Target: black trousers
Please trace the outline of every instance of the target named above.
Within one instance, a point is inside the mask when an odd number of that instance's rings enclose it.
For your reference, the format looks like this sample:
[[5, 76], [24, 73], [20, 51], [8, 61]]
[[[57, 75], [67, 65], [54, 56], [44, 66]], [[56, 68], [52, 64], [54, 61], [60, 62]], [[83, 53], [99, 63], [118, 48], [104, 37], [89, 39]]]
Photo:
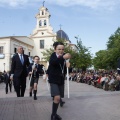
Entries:
[[17, 97], [24, 97], [26, 86], [26, 77], [25, 77], [21, 75], [20, 77], [15, 77], [13, 78], [15, 91], [16, 91]]
[[120, 70], [117, 70], [117, 71], [120, 76]]
[[120, 82], [119, 80], [118, 90], [120, 90]]
[[5, 90], [7, 94], [8, 92], [8, 85], [9, 87], [10, 93], [12, 88], [12, 83], [10, 81], [6, 83], [6, 87]]

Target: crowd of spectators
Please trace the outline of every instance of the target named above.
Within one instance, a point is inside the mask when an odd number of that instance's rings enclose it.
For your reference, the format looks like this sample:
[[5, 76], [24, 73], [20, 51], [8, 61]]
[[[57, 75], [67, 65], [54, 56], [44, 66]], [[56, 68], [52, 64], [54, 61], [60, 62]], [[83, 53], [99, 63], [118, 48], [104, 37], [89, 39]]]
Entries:
[[71, 73], [70, 74], [69, 80], [74, 81], [78, 83], [83, 83], [94, 86], [95, 87], [102, 89], [106, 91], [119, 91], [120, 89], [120, 75], [116, 72], [118, 71], [95, 71], [79, 72], [74, 71]]
[[[78, 72], [74, 71], [70, 73], [69, 78], [70, 81], [74, 81], [78, 83], [83, 83], [94, 86], [95, 87], [102, 89], [106, 91], [119, 91], [120, 89], [120, 75], [116, 72], [118, 71], [94, 71]], [[5, 82], [4, 77], [5, 72], [0, 72], [0, 83], [3, 82]]]

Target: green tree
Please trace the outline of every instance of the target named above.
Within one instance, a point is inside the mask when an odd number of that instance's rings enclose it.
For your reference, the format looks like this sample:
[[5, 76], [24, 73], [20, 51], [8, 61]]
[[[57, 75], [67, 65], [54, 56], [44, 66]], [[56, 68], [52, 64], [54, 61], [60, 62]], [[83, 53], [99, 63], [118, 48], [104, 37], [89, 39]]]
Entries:
[[107, 49], [105, 50], [101, 50], [96, 53], [96, 55], [93, 60], [94, 67], [98, 69], [98, 68], [101, 69], [99, 68], [104, 69], [116, 69], [117, 65], [117, 61], [120, 56], [120, 28], [118, 28], [115, 32], [115, 33], [110, 36], [108, 41], [107, 44]]
[[[82, 41], [81, 40], [77, 40], [77, 46], [76, 44], [77, 50], [78, 51], [73, 50], [70, 45], [66, 43], [63, 39], [59, 39], [56, 41], [61, 42], [65, 45], [65, 53], [70, 53], [72, 57], [70, 60], [71, 66], [72, 67], [81, 69], [85, 71], [87, 67], [91, 66], [92, 62], [92, 58], [91, 60], [92, 57], [90, 53], [89, 48], [86, 47], [82, 45]], [[46, 49], [43, 53], [42, 51], [45, 60], [48, 61], [50, 57], [50, 56], [54, 51], [54, 49], [52, 48], [50, 49]]]
[[118, 27], [118, 28], [113, 35], [110, 36], [109, 39], [107, 43], [107, 49], [109, 52], [109, 59], [108, 63], [109, 63], [111, 68], [114, 69], [116, 69], [117, 65], [117, 61], [120, 56], [120, 27]]
[[92, 58], [91, 54], [89, 50], [89, 48], [85, 47], [82, 43], [82, 41], [77, 39], [77, 45], [78, 51], [75, 56], [77, 57], [74, 58], [75, 60], [74, 59], [75, 63], [75, 67], [81, 69], [83, 70], [81, 71], [83, 71], [87, 70], [85, 69], [91, 66], [92, 64]]
[[108, 41], [107, 44], [107, 49], [110, 49], [118, 47], [120, 48], [120, 28], [118, 26], [118, 28], [115, 32], [115, 33], [110, 36]]
[[95, 56], [93, 60], [94, 68], [97, 69], [107, 69], [108, 65], [107, 60], [108, 62], [109, 57], [107, 56], [108, 54], [107, 55], [107, 50], [101, 50], [96, 53], [96, 58]]

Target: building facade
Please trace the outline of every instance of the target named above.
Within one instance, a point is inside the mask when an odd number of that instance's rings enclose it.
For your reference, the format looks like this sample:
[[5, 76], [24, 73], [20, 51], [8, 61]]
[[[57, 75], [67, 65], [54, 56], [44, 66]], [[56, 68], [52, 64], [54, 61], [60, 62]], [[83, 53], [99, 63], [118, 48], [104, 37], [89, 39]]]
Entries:
[[[40, 64], [44, 64], [47, 69], [48, 63], [48, 62], [44, 60], [42, 52], [46, 50], [47, 49], [51, 48], [54, 42], [55, 40], [56, 42], [57, 37], [63, 38], [68, 44], [71, 44], [71, 43], [68, 36], [67, 35], [64, 31], [60, 29], [57, 33], [54, 33], [53, 30], [52, 26], [50, 24], [50, 18], [51, 16], [48, 10], [48, 9], [43, 6], [39, 9], [39, 13], [35, 16], [36, 18], [36, 24], [35, 28], [29, 37], [25, 36], [16, 36], [0, 37], [0, 70], [1, 72], [10, 70], [11, 66], [11, 60], [14, 54], [17, 53], [17, 48], [18, 46], [22, 46], [24, 50], [24, 53], [28, 55], [30, 57], [35, 56], [33, 55], [38, 55], [40, 58]], [[72, 44], [72, 46], [73, 48], [74, 44]]]
[[25, 54], [29, 55], [33, 55], [33, 52], [34, 44], [33, 40], [25, 36], [14, 36], [12, 37], [0, 37], [0, 70], [1, 72], [5, 70], [8, 71], [6, 70], [10, 70], [11, 66], [11, 60], [14, 54], [17, 53], [17, 47], [19, 46], [23, 46], [24, 52]]

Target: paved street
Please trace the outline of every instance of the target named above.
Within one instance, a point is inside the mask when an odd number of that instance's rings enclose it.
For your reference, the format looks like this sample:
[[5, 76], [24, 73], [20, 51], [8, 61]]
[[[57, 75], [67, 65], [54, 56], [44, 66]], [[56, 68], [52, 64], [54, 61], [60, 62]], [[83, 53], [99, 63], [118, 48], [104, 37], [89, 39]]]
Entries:
[[[61, 117], [62, 115], [63, 120], [119, 120], [120, 118], [120, 103], [119, 105], [120, 97], [120, 91], [111, 92], [109, 91], [105, 91], [101, 89], [95, 88], [92, 86], [87, 85], [82, 83], [78, 83], [70, 81], [70, 99], [67, 98], [67, 90], [65, 90], [65, 99], [66, 103], [63, 108], [61, 108], [59, 106], [58, 113]], [[13, 89], [11, 93], [5, 94], [5, 87], [4, 83], [0, 84], [0, 120], [50, 120], [51, 111], [52, 107], [52, 98], [51, 98], [46, 86], [46, 83], [40, 77], [38, 88], [38, 100], [34, 102], [33, 98], [30, 98], [29, 95], [28, 86], [26, 92], [26, 93], [24, 98], [17, 98], [15, 93]], [[66, 85], [65, 88], [67, 88]]]

